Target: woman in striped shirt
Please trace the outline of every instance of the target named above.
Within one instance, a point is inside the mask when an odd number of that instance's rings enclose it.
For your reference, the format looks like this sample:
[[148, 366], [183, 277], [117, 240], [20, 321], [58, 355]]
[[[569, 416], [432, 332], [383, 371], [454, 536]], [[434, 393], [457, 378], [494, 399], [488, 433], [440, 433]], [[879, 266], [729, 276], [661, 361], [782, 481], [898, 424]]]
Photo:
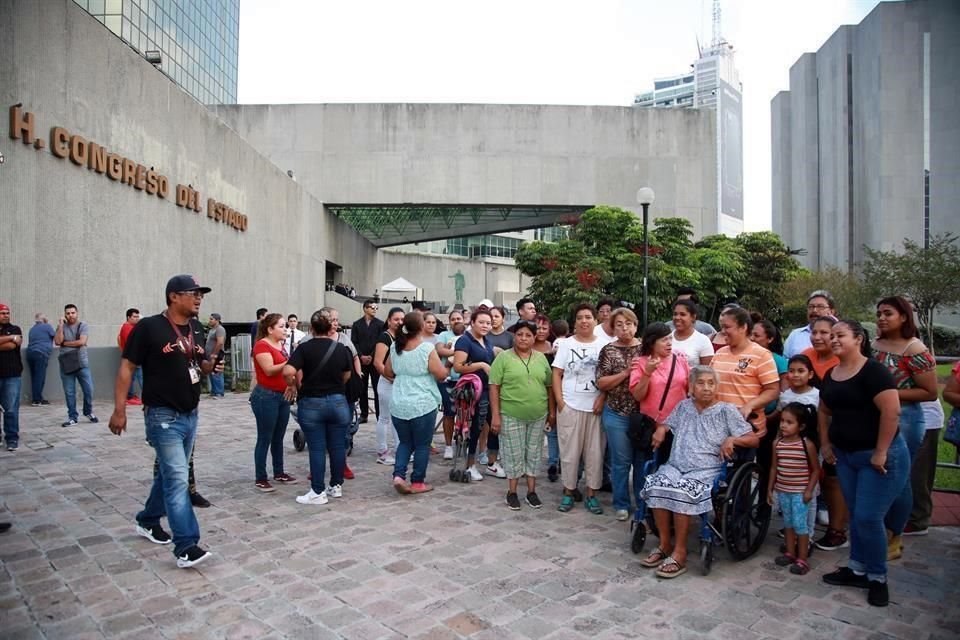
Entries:
[[809, 549], [808, 506], [812, 500], [820, 472], [817, 448], [810, 437], [815, 433], [817, 424], [817, 410], [809, 405], [793, 402], [782, 408], [780, 423], [780, 437], [774, 442], [771, 474], [768, 485], [768, 502], [772, 507], [775, 496], [782, 510], [785, 529], [786, 551], [774, 560], [778, 566], [790, 566], [791, 574], [804, 575], [809, 571], [808, 556]]

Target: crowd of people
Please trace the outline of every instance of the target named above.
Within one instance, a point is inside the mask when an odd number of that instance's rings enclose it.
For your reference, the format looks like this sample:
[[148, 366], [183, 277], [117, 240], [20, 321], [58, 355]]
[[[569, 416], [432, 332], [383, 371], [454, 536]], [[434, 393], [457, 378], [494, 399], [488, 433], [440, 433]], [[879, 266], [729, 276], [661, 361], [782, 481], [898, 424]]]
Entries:
[[[568, 323], [542, 315], [528, 297], [517, 302], [518, 321], [506, 328], [507, 310], [484, 299], [468, 313], [452, 309], [445, 328], [434, 313], [391, 308], [380, 321], [378, 301], [366, 300], [348, 339], [340, 329], [338, 310], [324, 307], [311, 315], [309, 333], [300, 332], [298, 317], [259, 310], [252, 350], [256, 382], [249, 399], [255, 422], [254, 487], [263, 493], [298, 480], [285, 471], [283, 445], [293, 406], [309, 452], [309, 488], [296, 502], [315, 506], [343, 496], [351, 422], [366, 424], [371, 409], [367, 394], [372, 385], [377, 463], [392, 467], [392, 486], [401, 495], [430, 492], [429, 469], [438, 410], [442, 415], [445, 460], [454, 459], [455, 389], [467, 383], [475, 386], [465, 444], [466, 472], [473, 482], [489, 477], [506, 479], [505, 502], [510, 510], [521, 510], [520, 483], [525, 484], [524, 503], [537, 510], [544, 505], [536, 490], [546, 441], [546, 477], [563, 485], [557, 510], [569, 513], [580, 501], [591, 514], [604, 515], [600, 494], [608, 490], [615, 519], [625, 521], [642, 502], [652, 511], [660, 542], [640, 563], [668, 580], [687, 572], [687, 534], [694, 519], [711, 510], [712, 480], [737, 451], [755, 451], [767, 502], [782, 514], [784, 543], [776, 563], [801, 576], [809, 572], [811, 550], [851, 549], [847, 565], [823, 576], [826, 584], [867, 588], [870, 605], [888, 603], [887, 564], [903, 554], [903, 537], [927, 533], [939, 430], [943, 426], [933, 357], [919, 339], [911, 303], [902, 297], [886, 297], [876, 305], [877, 335], [872, 340], [859, 322], [841, 318], [829, 292], [815, 290], [807, 300], [808, 322], [783, 339], [776, 324], [733, 303], [721, 310], [718, 330], [702, 319], [695, 291], [679, 290], [670, 321], [640, 327], [635, 312], [609, 299], [576, 305]], [[167, 283], [165, 312], [141, 320], [139, 310], [130, 308], [117, 339], [122, 355], [110, 431], [124, 433], [128, 405], [144, 405], [148, 441], [156, 450], [154, 482], [143, 510], [136, 515], [137, 533], [158, 544], [172, 543], [179, 567], [191, 567], [210, 556], [200, 547], [192, 464], [201, 376], [209, 377], [212, 396], [222, 395], [225, 335], [219, 314], [210, 314], [206, 336], [197, 319], [206, 288], [182, 274]], [[77, 424], [76, 382], [84, 393], [83, 416], [96, 423], [86, 347], [88, 332], [74, 305], [67, 305], [55, 330], [38, 314], [27, 345], [27, 362], [35, 376], [30, 389], [34, 404], [44, 404], [42, 378], [54, 344], [60, 347], [60, 372], [67, 403], [67, 427]], [[21, 332], [0, 304], [0, 390], [7, 450], [17, 450]], [[943, 395], [948, 403], [960, 407], [960, 366], [956, 367]], [[159, 525], [164, 513], [173, 536]], [[817, 521], [827, 530], [814, 540]]]

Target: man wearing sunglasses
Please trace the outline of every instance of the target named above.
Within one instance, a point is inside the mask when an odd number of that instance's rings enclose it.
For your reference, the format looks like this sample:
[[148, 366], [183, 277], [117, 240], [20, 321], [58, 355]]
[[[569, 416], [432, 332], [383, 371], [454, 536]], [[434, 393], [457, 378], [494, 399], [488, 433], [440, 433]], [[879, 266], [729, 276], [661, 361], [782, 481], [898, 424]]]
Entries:
[[376, 317], [378, 305], [374, 299], [367, 299], [363, 305], [363, 316], [352, 324], [350, 337], [352, 342], [356, 347], [356, 351], [360, 359], [363, 389], [360, 404], [361, 409], [360, 424], [368, 421], [369, 406], [368, 385], [371, 381], [374, 390], [375, 414], [379, 419], [379, 398], [377, 392], [377, 385], [380, 377], [373, 365], [373, 355], [378, 336], [385, 331], [385, 323]]
[[[198, 546], [200, 532], [188, 489], [188, 462], [192, 454], [197, 426], [201, 376], [222, 371], [221, 351], [212, 358], [206, 353], [203, 331], [198, 319], [202, 298], [212, 289], [200, 285], [192, 275], [176, 275], [168, 281], [165, 292], [167, 309], [160, 314], [141, 320], [131, 331], [124, 349], [115, 387], [115, 407], [109, 422], [111, 432], [119, 436], [127, 429], [126, 396], [134, 370], [139, 366], [143, 369], [143, 400], [146, 438], [155, 450], [159, 468], [143, 510], [136, 515], [136, 533], [157, 544], [173, 544], [178, 567], [190, 568], [209, 558], [210, 553]], [[160, 520], [166, 514], [173, 537], [161, 528]]]

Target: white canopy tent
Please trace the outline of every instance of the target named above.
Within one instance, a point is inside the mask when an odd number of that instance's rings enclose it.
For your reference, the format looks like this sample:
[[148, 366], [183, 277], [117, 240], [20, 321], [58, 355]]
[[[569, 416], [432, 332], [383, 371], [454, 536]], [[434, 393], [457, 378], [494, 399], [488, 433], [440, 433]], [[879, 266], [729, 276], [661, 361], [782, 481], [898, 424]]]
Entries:
[[391, 292], [413, 293], [417, 292], [418, 287], [404, 278], [400, 277], [384, 285], [380, 288], [382, 293]]

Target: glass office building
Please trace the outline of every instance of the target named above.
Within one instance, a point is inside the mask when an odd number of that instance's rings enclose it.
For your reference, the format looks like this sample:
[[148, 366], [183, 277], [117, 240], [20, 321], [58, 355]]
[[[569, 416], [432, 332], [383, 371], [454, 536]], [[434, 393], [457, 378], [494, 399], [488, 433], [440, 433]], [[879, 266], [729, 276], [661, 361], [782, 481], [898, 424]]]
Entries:
[[237, 100], [239, 20], [239, 0], [75, 0], [73, 1], [142, 54], [148, 51], [159, 51], [161, 55], [160, 69], [193, 97], [204, 104], [235, 104]]

